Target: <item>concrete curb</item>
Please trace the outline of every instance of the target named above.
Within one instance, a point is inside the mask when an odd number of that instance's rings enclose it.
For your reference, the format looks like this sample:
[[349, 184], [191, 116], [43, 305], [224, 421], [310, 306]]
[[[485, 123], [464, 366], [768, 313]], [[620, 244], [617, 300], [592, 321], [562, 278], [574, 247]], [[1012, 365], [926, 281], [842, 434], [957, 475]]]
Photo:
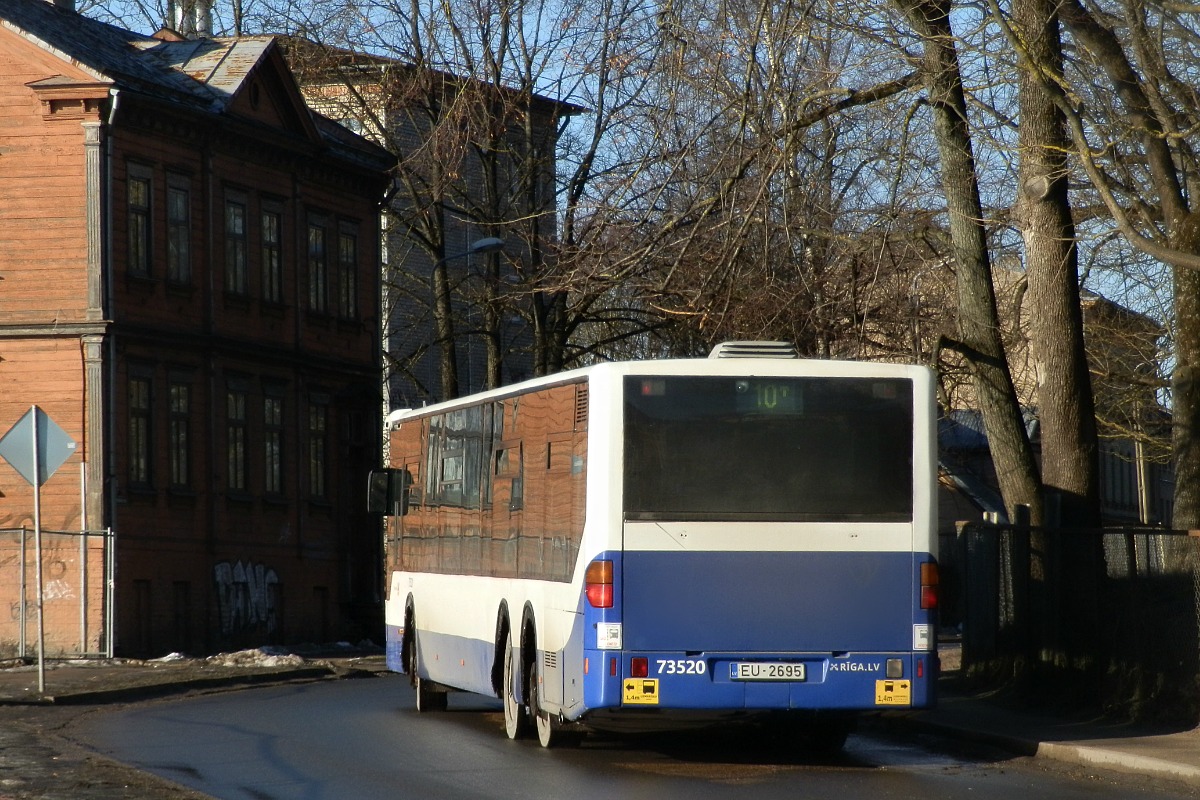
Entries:
[[1128, 774], [1149, 775], [1167, 778], [1200, 787], [1200, 767], [1106, 748], [1066, 743], [1042, 742], [1037, 745], [1036, 757], [1044, 757], [1063, 762], [1086, 766], [1095, 766]]
[[1200, 787], [1200, 767], [1174, 761], [1098, 746], [1087, 745], [1076, 742], [1046, 742], [1032, 738], [976, 729], [909, 716], [895, 721], [945, 737], [983, 744], [1020, 756], [1046, 759], [1079, 766], [1094, 766], [1121, 773], [1164, 778]]
[[84, 689], [57, 694], [35, 695], [27, 697], [0, 697], [0, 705], [97, 705], [144, 700], [197, 691], [211, 691], [243, 687], [338, 678], [365, 677], [373, 675], [372, 671], [341, 668], [330, 665], [312, 665], [303, 667], [261, 672], [238, 672], [234, 674], [193, 677], [176, 680], [151, 681], [105, 689]]

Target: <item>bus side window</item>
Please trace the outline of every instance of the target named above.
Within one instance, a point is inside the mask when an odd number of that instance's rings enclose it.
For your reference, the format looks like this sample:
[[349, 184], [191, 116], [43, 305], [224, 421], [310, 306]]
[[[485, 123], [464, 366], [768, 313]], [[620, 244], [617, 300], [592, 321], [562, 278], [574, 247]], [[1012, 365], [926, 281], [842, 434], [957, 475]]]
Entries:
[[498, 448], [495, 455], [495, 479], [497, 483], [509, 479], [511, 487], [508, 500], [508, 506], [510, 511], [522, 510], [523, 506], [523, 457], [521, 445], [515, 445], [510, 447]]
[[405, 465], [404, 470], [409, 473], [409, 489], [408, 494], [409, 506], [422, 504], [424, 494], [421, 482], [420, 469], [420, 464], [414, 463]]

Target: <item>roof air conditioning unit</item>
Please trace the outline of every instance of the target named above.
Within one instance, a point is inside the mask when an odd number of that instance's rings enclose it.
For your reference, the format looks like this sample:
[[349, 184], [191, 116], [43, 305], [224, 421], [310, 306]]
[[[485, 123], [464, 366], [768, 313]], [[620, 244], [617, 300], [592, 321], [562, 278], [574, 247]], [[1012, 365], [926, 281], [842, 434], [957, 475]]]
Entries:
[[786, 342], [758, 341], [731, 341], [718, 344], [709, 354], [709, 358], [777, 358], [795, 359], [799, 356], [793, 344]]

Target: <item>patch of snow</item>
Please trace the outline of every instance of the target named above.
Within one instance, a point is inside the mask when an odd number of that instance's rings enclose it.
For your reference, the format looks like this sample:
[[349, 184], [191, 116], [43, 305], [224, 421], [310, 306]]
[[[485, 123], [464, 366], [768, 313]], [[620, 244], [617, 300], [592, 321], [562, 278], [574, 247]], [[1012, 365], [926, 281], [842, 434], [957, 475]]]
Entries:
[[253, 649], [214, 655], [205, 659], [206, 663], [217, 666], [236, 667], [293, 667], [302, 666], [305, 662], [304, 658], [276, 647], [261, 647]]

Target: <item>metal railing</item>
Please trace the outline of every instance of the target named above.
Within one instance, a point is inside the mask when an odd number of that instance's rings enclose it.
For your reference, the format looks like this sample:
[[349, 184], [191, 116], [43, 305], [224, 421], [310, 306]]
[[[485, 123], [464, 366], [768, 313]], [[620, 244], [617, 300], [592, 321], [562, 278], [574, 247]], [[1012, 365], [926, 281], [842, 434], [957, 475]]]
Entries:
[[963, 525], [944, 560], [956, 589], [947, 612], [963, 624], [963, 672], [976, 680], [1020, 686], [1031, 694], [1094, 707], [1130, 718], [1167, 718], [1193, 724], [1200, 720], [1200, 536], [1195, 532], [1145, 528], [1074, 530], [983, 524]]
[[[114, 640], [114, 535], [111, 529], [92, 531], [41, 531], [40, 548], [36, 547], [34, 528], [0, 529], [0, 597], [10, 613], [0, 616], [0, 658], [28, 659], [37, 654], [39, 640], [44, 642], [44, 658], [112, 657]], [[36, 557], [39, 548], [41, 553], [40, 574]]]

